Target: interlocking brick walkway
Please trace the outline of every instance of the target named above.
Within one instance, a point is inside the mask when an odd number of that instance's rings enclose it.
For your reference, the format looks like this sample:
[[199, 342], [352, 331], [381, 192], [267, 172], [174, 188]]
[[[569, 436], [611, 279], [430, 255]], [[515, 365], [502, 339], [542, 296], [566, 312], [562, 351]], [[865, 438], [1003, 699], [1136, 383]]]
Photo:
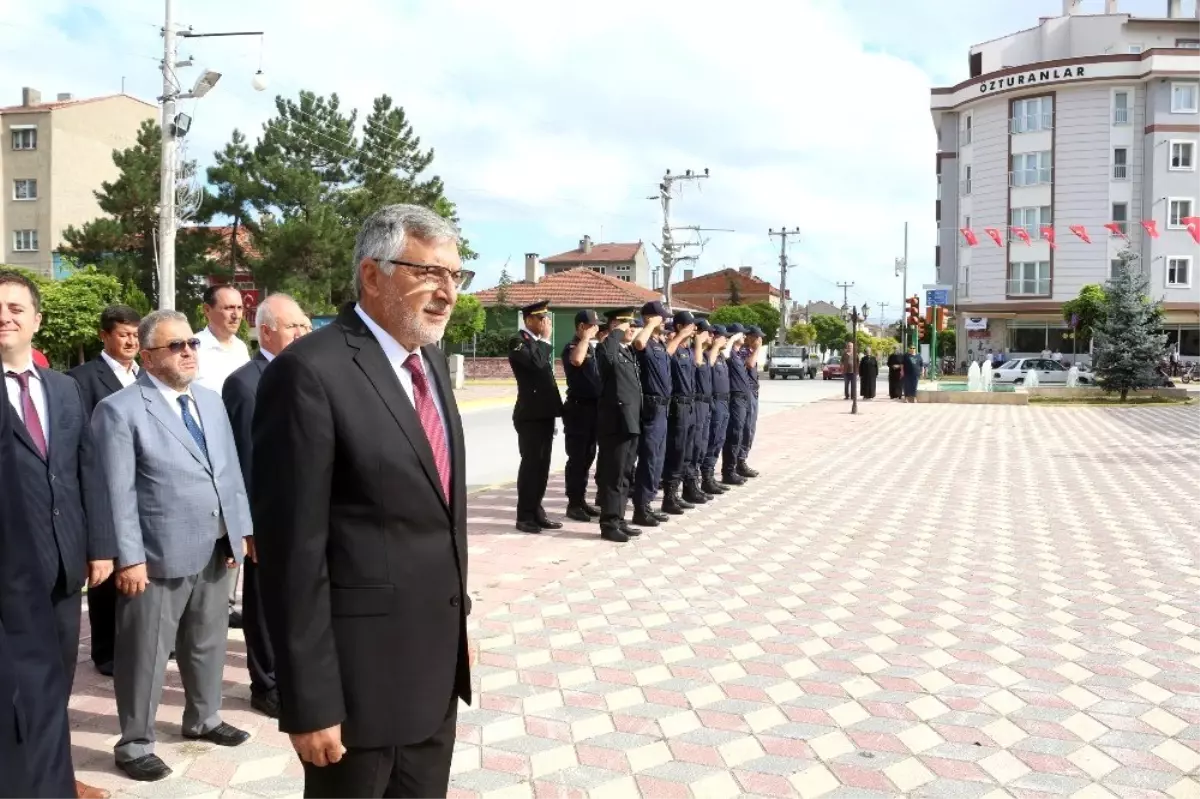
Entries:
[[[523, 536], [511, 531], [512, 490], [478, 494], [471, 504], [473, 622], [480, 653], [478, 707], [461, 713], [452, 789], [454, 796], [623, 797], [725, 796], [1025, 798], [1200, 797], [1200, 607], [1196, 536], [1200, 526], [1200, 418], [1197, 407], [1129, 409], [898, 405], [877, 401], [852, 418], [838, 400], [765, 418], [753, 459], [763, 475], [747, 486], [621, 547], [599, 541], [594, 527], [571, 524], [557, 535]], [[83, 663], [71, 708], [80, 777], [137, 796], [279, 796], [299, 794], [299, 770], [283, 736], [248, 709], [242, 644], [234, 641], [227, 673], [226, 719], [255, 733], [252, 743], [230, 751], [180, 740], [181, 688], [173, 672], [160, 714], [160, 753], [177, 771], [169, 782], [138, 786], [117, 776], [110, 763], [116, 726], [109, 685]], [[550, 511], [562, 510], [561, 483], [555, 481]]]

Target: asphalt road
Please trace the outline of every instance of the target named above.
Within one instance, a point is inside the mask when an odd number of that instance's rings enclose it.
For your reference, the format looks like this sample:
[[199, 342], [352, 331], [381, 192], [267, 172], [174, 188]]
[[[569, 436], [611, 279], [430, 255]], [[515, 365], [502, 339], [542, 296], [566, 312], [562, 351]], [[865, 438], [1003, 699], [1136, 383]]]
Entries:
[[[467, 451], [467, 483], [470, 490], [515, 480], [519, 463], [516, 435], [511, 422], [512, 406], [511, 402], [501, 405], [463, 411], [463, 418]], [[760, 416], [767, 416], [823, 399], [842, 396], [842, 382], [817, 380], [771, 380], [764, 378], [761, 385], [760, 404]], [[566, 459], [560, 427], [556, 440], [552, 471], [563, 468]]]

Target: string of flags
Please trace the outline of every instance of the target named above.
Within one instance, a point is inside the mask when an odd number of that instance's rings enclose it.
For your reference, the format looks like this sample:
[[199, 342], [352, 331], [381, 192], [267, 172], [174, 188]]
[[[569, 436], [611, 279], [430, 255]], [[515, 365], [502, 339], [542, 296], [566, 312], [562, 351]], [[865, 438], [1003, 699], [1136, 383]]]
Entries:
[[[1196, 242], [1200, 245], [1200, 215], [1180, 218], [1182, 223]], [[1056, 230], [1053, 225], [1043, 225], [1039, 227], [1038, 239], [1047, 241], [1052, 249], [1057, 249]], [[1123, 226], [1129, 223], [1115, 222], [1104, 223], [1103, 228], [1115, 236], [1130, 240]], [[1026, 227], [1012, 226], [1008, 228], [1013, 236], [1028, 245], [1032, 244], [1033, 239]], [[985, 227], [982, 231], [1000, 247], [1004, 247], [1004, 236], [1001, 228]], [[969, 247], [973, 247], [979, 245], [979, 239], [973, 228], [965, 227], [958, 229]], [[1086, 243], [1092, 243], [1085, 225], [1076, 224], [1068, 226], [1070, 232]], [[1151, 238], [1160, 238], [1157, 220], [1142, 220], [1140, 224]]]

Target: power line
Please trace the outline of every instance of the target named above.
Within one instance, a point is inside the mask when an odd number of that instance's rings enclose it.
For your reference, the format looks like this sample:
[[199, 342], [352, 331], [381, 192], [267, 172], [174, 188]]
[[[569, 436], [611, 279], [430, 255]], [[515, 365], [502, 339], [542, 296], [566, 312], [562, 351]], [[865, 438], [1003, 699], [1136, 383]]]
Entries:
[[799, 238], [800, 234], [799, 226], [790, 231], [784, 227], [777, 231], [770, 228], [768, 232], [770, 237], [778, 237], [780, 241], [780, 254], [779, 258], [780, 270], [780, 291], [781, 319], [777, 337], [778, 343], [783, 344], [786, 339], [789, 317], [789, 310], [787, 298], [787, 272], [789, 268], [787, 253], [787, 243], [790, 236]]
[[854, 286], [854, 282], [848, 282], [844, 283], [840, 282], [836, 284], [838, 288], [842, 289], [844, 298], [843, 305], [843, 310], [845, 310], [849, 307], [848, 298], [848, 290]]
[[690, 169], [679, 175], [674, 175], [667, 169], [659, 185], [659, 194], [646, 199], [657, 199], [661, 203], [663, 219], [661, 246], [655, 245], [662, 260], [663, 293], [668, 308], [671, 304], [671, 282], [673, 269], [677, 262], [685, 260], [694, 260], [699, 256], [680, 256], [678, 253], [688, 246], [700, 246], [696, 244], [676, 244], [673, 237], [673, 230], [670, 223], [670, 204], [673, 198], [673, 191], [676, 183], [682, 181], [687, 182], [709, 178], [709, 171], [706, 167], [702, 176]]

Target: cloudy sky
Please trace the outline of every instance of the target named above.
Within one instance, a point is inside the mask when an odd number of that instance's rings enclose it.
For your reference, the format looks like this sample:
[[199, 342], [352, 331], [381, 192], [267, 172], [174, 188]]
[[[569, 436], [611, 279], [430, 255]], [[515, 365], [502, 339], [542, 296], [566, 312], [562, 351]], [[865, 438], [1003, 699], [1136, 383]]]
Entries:
[[[525, 251], [545, 256], [573, 248], [584, 233], [599, 241], [655, 241], [662, 227], [658, 204], [649, 200], [664, 170], [711, 169], [702, 189], [686, 187], [674, 206], [674, 223], [734, 230], [712, 234], [697, 270], [746, 265], [778, 282], [777, 241], [766, 236], [768, 227], [801, 227], [789, 280], [794, 299], [840, 299], [837, 281], [852, 281], [851, 301], [889, 302], [888, 316], [898, 315], [902, 292], [892, 262], [902, 252], [904, 223], [910, 222], [910, 289], [933, 279], [935, 138], [928, 110], [930, 87], [964, 80], [969, 45], [1037, 24], [1038, 16], [1060, 14], [1061, 0], [795, 0], [791, 2], [640, 0], [576, 3], [529, 0], [345, 0], [335, 3], [300, 0], [175, 0], [175, 19], [197, 31], [265, 30], [265, 38], [185, 41], [181, 55], [226, 75], [216, 90], [194, 106], [188, 152], [206, 163], [236, 126], [254, 136], [273, 111], [274, 94], [339, 93], [345, 105], [369, 110], [371, 98], [386, 91], [405, 107], [418, 135], [437, 150], [432, 170], [443, 176], [479, 258], [477, 287], [492, 286], [507, 259], [519, 274]], [[125, 91], [152, 101], [160, 92], [162, 0], [39, 0], [0, 4], [0, 104], [18, 103], [22, 86], [86, 96]], [[1167, 0], [1122, 0], [1122, 10], [1161, 15]], [[272, 85], [260, 94], [249, 86], [260, 59]], [[1099, 11], [1103, 0], [1085, 0], [1085, 11]], [[200, 73], [184, 71], [185, 84]]]

